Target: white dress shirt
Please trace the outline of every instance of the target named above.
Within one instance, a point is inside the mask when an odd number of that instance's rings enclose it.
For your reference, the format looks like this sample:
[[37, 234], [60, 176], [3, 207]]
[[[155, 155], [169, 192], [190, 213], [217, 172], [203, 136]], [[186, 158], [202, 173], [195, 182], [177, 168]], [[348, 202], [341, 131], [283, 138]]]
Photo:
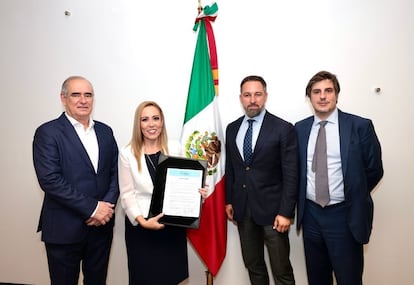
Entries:
[[[330, 201], [328, 205], [336, 204], [345, 200], [344, 193], [343, 176], [341, 160], [338, 115], [338, 111], [336, 108], [333, 113], [327, 118], [328, 122], [325, 127], [326, 131], [327, 147], [327, 159], [328, 171], [329, 187]], [[318, 132], [320, 127], [319, 123], [321, 120], [315, 115], [308, 142], [307, 157], [307, 191], [306, 198], [315, 202], [315, 174], [312, 170], [312, 163], [315, 147]]]
[[236, 143], [240, 153], [244, 160], [243, 149], [244, 140], [249, 124], [248, 120], [253, 119], [254, 121], [252, 126], [253, 130], [252, 137], [252, 147], [253, 153], [257, 140], [259, 134], [266, 110], [263, 110], [258, 116], [251, 118], [247, 116], [245, 116], [240, 126], [238, 133], [236, 137]]

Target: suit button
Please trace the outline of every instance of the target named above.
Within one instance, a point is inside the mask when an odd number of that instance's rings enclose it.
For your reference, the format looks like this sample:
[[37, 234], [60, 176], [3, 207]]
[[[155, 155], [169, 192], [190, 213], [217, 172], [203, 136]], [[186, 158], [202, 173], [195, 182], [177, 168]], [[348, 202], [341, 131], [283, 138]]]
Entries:
[[248, 171], [250, 170], [250, 167], [248, 165], [245, 170]]
[[244, 183], [242, 186], [244, 189], [247, 188], [247, 187]]

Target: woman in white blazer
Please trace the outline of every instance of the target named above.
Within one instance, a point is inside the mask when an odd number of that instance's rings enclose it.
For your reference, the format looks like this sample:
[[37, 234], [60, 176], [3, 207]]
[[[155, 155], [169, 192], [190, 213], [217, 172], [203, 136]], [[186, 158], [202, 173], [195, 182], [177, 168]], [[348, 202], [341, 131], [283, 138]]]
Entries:
[[[127, 252], [130, 285], [144, 284], [149, 285], [176, 285], [188, 277], [188, 264], [186, 232], [185, 228], [164, 225], [158, 222], [163, 214], [150, 218], [148, 216], [151, 200], [156, 167], [160, 154], [180, 155], [179, 144], [168, 142], [166, 127], [162, 110], [158, 104], [152, 101], [144, 101], [137, 108], [135, 113], [132, 138], [129, 144], [120, 150], [118, 163], [121, 204], [126, 214], [125, 223], [125, 237]], [[199, 190], [203, 197], [208, 192], [204, 188]]]

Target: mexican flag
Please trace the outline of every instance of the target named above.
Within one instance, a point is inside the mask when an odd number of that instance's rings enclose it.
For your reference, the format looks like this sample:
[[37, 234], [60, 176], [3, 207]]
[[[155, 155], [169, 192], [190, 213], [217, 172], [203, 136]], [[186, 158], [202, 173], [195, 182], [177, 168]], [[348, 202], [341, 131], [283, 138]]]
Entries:
[[207, 197], [203, 205], [198, 229], [189, 229], [187, 235], [190, 241], [210, 272], [215, 276], [218, 272], [226, 254], [227, 230], [227, 222], [225, 214], [224, 163], [225, 159], [224, 140], [218, 106], [218, 69], [216, 48], [214, 35], [211, 23], [215, 20], [218, 8], [215, 2], [212, 6], [206, 6], [201, 10], [194, 27], [194, 31], [198, 30], [198, 34], [189, 88], [184, 121], [181, 137], [183, 152], [187, 158], [191, 158], [207, 160], [208, 164], [206, 182], [210, 189]]

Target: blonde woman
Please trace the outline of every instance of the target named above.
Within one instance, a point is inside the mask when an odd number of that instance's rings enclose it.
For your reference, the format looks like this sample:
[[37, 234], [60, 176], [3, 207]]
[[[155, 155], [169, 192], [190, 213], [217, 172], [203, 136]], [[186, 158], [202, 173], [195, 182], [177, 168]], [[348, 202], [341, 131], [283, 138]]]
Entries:
[[[186, 233], [185, 228], [164, 225], [158, 222], [163, 214], [147, 219], [152, 195], [156, 168], [160, 154], [179, 155], [179, 144], [172, 145], [168, 140], [163, 111], [157, 103], [152, 101], [144, 101], [136, 109], [134, 120], [132, 137], [130, 143], [121, 150], [119, 156], [119, 179], [121, 203], [126, 215], [125, 224], [125, 236], [127, 251], [129, 274], [129, 284], [164, 285], [175, 285], [188, 278], [188, 266]], [[207, 190], [203, 188], [199, 190], [202, 196], [205, 197]]]

